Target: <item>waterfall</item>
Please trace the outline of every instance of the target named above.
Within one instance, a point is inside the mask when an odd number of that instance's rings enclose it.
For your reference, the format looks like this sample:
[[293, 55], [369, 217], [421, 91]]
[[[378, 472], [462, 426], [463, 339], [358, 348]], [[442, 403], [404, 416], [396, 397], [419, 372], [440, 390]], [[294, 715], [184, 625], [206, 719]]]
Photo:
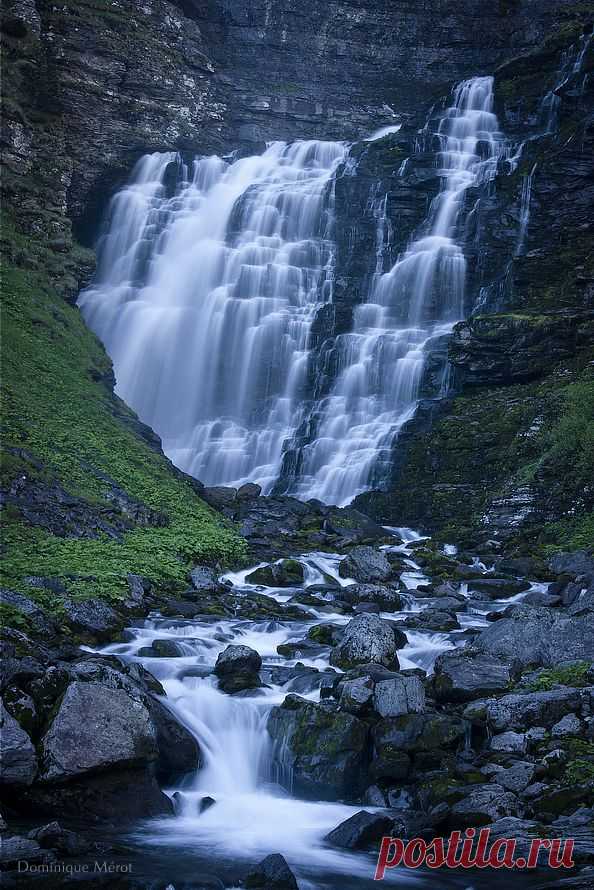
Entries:
[[[316, 355], [311, 351], [310, 330], [319, 307], [332, 300], [334, 264], [334, 179], [342, 162], [344, 175], [353, 175], [347, 144], [336, 142], [273, 142], [261, 155], [237, 158], [206, 157], [187, 162], [177, 153], [147, 155], [139, 161], [130, 184], [111, 201], [108, 230], [99, 245], [97, 277], [78, 300], [86, 320], [103, 341], [114, 362], [118, 394], [161, 436], [165, 452], [177, 466], [208, 484], [236, 485], [256, 480], [268, 494], [278, 480], [285, 450], [299, 450], [297, 477], [289, 483], [290, 493], [341, 504], [388, 477], [395, 437], [416, 409], [428, 346], [466, 315], [466, 263], [461, 243], [468, 215], [464, 193], [493, 179], [503, 144], [493, 110], [493, 78], [477, 77], [458, 84], [451, 105], [442, 113], [434, 133], [428, 125], [419, 140], [424, 150], [436, 143], [440, 185], [421, 230], [388, 272], [385, 263], [393, 238], [385, 189], [372, 188], [369, 207], [376, 223], [375, 267], [366, 301], [355, 309], [353, 331], [339, 335], [331, 346], [336, 372], [328, 394], [312, 405], [307, 399]], [[308, 428], [307, 442], [297, 449], [298, 429]], [[397, 175], [407, 175], [404, 163]]]
[[[463, 82], [456, 87], [453, 103], [441, 117], [437, 130], [441, 185], [422, 231], [388, 273], [375, 273], [367, 302], [356, 308], [353, 331], [336, 338], [339, 372], [331, 392], [318, 408], [317, 432], [302, 452], [302, 475], [295, 488], [299, 495], [342, 504], [387, 476], [395, 435], [415, 411], [423, 372], [425, 347], [434, 338], [448, 332], [465, 314], [465, 256], [457, 240], [463, 227], [465, 192], [494, 178], [502, 142], [493, 106], [493, 78], [480, 76]], [[386, 226], [378, 224], [379, 238], [384, 237]], [[380, 256], [384, 245], [377, 243], [376, 256]]]
[[300, 395], [306, 378], [309, 330], [318, 306], [332, 298], [333, 240], [333, 174], [348, 149], [343, 143], [310, 141], [291, 144], [276, 141], [260, 156], [226, 160], [216, 157], [196, 159], [189, 166], [175, 153], [147, 155], [139, 161], [129, 186], [116, 195], [110, 207], [108, 232], [99, 245], [97, 279], [78, 299], [88, 325], [101, 337], [114, 363], [118, 394], [162, 437], [164, 450], [177, 466], [207, 483], [236, 485], [255, 479], [267, 492], [278, 476], [283, 444], [300, 422]]

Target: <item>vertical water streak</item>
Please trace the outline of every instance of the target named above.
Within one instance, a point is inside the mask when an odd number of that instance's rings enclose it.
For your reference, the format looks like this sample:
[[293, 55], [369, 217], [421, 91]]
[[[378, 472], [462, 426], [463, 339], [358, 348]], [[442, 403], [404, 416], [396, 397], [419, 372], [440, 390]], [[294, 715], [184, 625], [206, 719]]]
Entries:
[[[489, 181], [496, 175], [497, 161], [503, 145], [493, 107], [493, 78], [479, 77], [462, 82], [455, 90], [453, 104], [442, 114], [437, 131], [441, 185], [421, 233], [388, 272], [379, 275], [377, 264], [368, 300], [356, 308], [353, 331], [336, 338], [339, 372], [331, 392], [318, 407], [317, 429], [313, 440], [302, 448], [302, 475], [293, 488], [297, 494], [341, 504], [387, 476], [394, 437], [415, 411], [425, 360], [425, 348], [432, 339], [450, 330], [455, 322], [464, 317], [466, 261], [458, 240], [464, 220], [464, 192]], [[377, 258], [381, 255], [384, 226], [378, 228]]]

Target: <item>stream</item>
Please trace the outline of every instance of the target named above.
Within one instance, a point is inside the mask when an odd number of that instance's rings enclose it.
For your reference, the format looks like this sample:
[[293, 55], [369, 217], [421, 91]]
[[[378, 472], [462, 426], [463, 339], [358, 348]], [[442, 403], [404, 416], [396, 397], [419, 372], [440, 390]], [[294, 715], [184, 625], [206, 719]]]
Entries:
[[[319, 646], [313, 653], [296, 651], [290, 659], [277, 654], [277, 646], [302, 640], [312, 626], [327, 623], [345, 626], [352, 616], [333, 609], [331, 592], [356, 582], [340, 576], [338, 570], [342, 555], [317, 551], [297, 556], [304, 569], [304, 584], [294, 588], [277, 588], [247, 583], [246, 578], [255, 567], [222, 576], [239, 595], [264, 594], [283, 604], [309, 589], [319, 605], [302, 605], [302, 620], [234, 620], [208, 616], [189, 620], [165, 618], [155, 614], [129, 628], [126, 642], [108, 645], [101, 652], [140, 663], [161, 682], [166, 691], [165, 704], [198, 741], [202, 755], [202, 767], [165, 791], [174, 801], [175, 817], [149, 820], [136, 829], [130, 841], [142, 849], [143, 867], [154, 877], [155, 871], [194, 880], [198, 873], [215, 871], [232, 888], [250, 865], [272, 852], [283, 853], [303, 888], [359, 888], [370, 884], [375, 862], [371, 855], [336, 849], [324, 842], [325, 834], [362, 808], [335, 802], [300, 800], [291, 793], [291, 775], [281, 749], [275, 750], [265, 727], [269, 713], [289, 692], [317, 702], [324, 683], [337, 674], [329, 665], [330, 647]], [[529, 591], [512, 598], [474, 605], [459, 615], [461, 628], [445, 634], [406, 629], [408, 644], [398, 652], [401, 668], [420, 668], [430, 673], [438, 653], [465, 644], [465, 629], [487, 626], [486, 615], [524, 597]], [[219, 692], [213, 670], [217, 656], [230, 644], [248, 645], [262, 656], [262, 687], [232, 696]], [[416, 596], [416, 589], [429, 580], [414, 559], [414, 546], [424, 538], [408, 528], [387, 528], [395, 541], [382, 547], [402, 555], [407, 569], [400, 574], [403, 610], [379, 613], [384, 619], [397, 620], [430, 607], [435, 599]], [[498, 886], [498, 875], [472, 877], [440, 870], [440, 883], [418, 870], [397, 869], [386, 874], [385, 882], [404, 886], [478, 888]], [[176, 657], [145, 657], [141, 651], [156, 639], [175, 642], [181, 654]], [[473, 567], [486, 574], [490, 571], [476, 557]], [[530, 590], [543, 589], [546, 585], [535, 583]], [[205, 798], [216, 801], [204, 810]], [[222, 886], [208, 881], [198, 886]], [[472, 593], [462, 584], [462, 592]]]

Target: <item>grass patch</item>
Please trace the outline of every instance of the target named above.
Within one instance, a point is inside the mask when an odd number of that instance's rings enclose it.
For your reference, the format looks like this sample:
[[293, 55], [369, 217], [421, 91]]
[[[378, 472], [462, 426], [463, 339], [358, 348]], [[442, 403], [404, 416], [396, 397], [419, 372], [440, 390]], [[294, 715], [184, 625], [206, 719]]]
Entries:
[[[38, 600], [48, 593], [29, 587], [23, 579], [29, 574], [62, 578], [68, 593], [79, 597], [98, 596], [115, 601], [126, 591], [126, 574], [138, 573], [164, 588], [184, 586], [190, 567], [197, 562], [229, 564], [242, 558], [246, 546], [233, 527], [200, 499], [190, 479], [177, 472], [170, 463], [145, 437], [137, 418], [111, 391], [111, 362], [96, 337], [86, 327], [78, 310], [61, 300], [45, 274], [44, 251], [38, 244], [6, 227], [2, 235], [12, 262], [3, 262], [2, 487], [7, 490], [22, 478], [45, 485], [57, 484], [101, 515], [101, 510], [115, 510], [110, 493], [115, 483], [132, 500], [161, 515], [163, 525], [132, 525], [119, 537], [60, 537], [27, 522], [13, 503], [4, 513], [2, 584], [32, 594]], [[57, 602], [45, 603], [55, 612]], [[14, 626], [16, 616], [6, 616]]]
[[591, 665], [587, 662], [580, 661], [574, 663], [553, 668], [541, 671], [537, 679], [527, 687], [532, 691], [549, 691], [558, 685], [577, 687], [583, 687], [588, 685], [587, 674]]

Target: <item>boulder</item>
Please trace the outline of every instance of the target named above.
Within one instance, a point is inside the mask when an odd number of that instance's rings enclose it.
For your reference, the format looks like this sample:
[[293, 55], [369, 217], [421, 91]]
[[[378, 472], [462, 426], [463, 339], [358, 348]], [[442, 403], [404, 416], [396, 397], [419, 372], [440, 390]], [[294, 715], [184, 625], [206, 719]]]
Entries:
[[42, 635], [47, 638], [56, 634], [58, 630], [56, 623], [47, 613], [32, 600], [24, 595], [5, 588], [0, 588], [0, 604], [17, 610], [25, 616], [29, 624], [37, 633]]
[[455, 614], [439, 609], [427, 609], [420, 613], [415, 614], [408, 617], [402, 622], [405, 627], [416, 628], [437, 632], [446, 632], [460, 628], [459, 623]]
[[518, 733], [511, 731], [492, 736], [490, 742], [490, 749], [493, 751], [508, 753], [518, 753], [525, 754], [527, 749], [527, 741], [525, 733]]
[[594, 687], [577, 688], [563, 687], [549, 691], [507, 694], [497, 699], [480, 700], [469, 705], [464, 712], [466, 717], [472, 720], [485, 721], [496, 732], [512, 729], [524, 731], [530, 727], [539, 727], [550, 728], [567, 714], [580, 713], [583, 709], [587, 714], [594, 705]]
[[469, 589], [476, 591], [492, 599], [500, 599], [512, 596], [529, 589], [531, 585], [528, 581], [515, 579], [503, 578], [482, 577], [468, 582]]
[[553, 725], [551, 729], [551, 736], [554, 738], [577, 737], [581, 736], [582, 730], [582, 723], [575, 714], [570, 713], [565, 715], [562, 719]]
[[339, 709], [358, 716], [368, 710], [374, 694], [373, 683], [373, 679], [367, 676], [347, 680], [339, 684], [340, 695], [339, 700]]
[[586, 550], [579, 550], [571, 552], [564, 552], [556, 554], [549, 559], [548, 563], [550, 570], [556, 574], [567, 574], [575, 577], [581, 575], [594, 576], [594, 555], [590, 552]]
[[213, 486], [209, 487], [204, 487], [201, 492], [201, 497], [212, 507], [223, 512], [231, 509], [234, 505], [236, 501], [238, 492], [236, 488], [221, 486]]
[[521, 669], [520, 663], [511, 659], [504, 660], [472, 650], [464, 650], [444, 653], [438, 656], [435, 663], [433, 684], [436, 698], [440, 701], [467, 702], [489, 694], [506, 691], [512, 682], [519, 677]]
[[64, 599], [63, 604], [68, 624], [78, 633], [85, 638], [89, 637], [101, 641], [106, 641], [112, 638], [123, 625], [123, 620], [110, 605], [98, 599], [89, 599], [81, 601], [69, 599]]
[[362, 614], [351, 620], [344, 630], [343, 640], [333, 650], [330, 657], [330, 663], [334, 666], [346, 669], [368, 663], [382, 664], [386, 667], [398, 667], [396, 651], [406, 645], [407, 640], [405, 634], [395, 628], [388, 622], [375, 615], [367, 614]]
[[245, 886], [254, 890], [298, 890], [298, 884], [284, 857], [280, 854], [271, 854], [264, 859], [248, 873], [245, 879]]
[[259, 673], [262, 664], [262, 660], [258, 652], [249, 647], [241, 645], [229, 645], [218, 657], [215, 665], [214, 672], [218, 678], [220, 687], [224, 692], [232, 693], [251, 688], [259, 687], [261, 683]]
[[296, 793], [312, 799], [351, 799], [361, 792], [364, 786], [367, 742], [367, 726], [360, 720], [351, 714], [338, 710], [328, 702], [318, 704], [289, 694], [281, 706], [272, 708], [267, 724], [268, 732], [283, 756], [283, 764], [291, 771], [292, 785]]
[[49, 863], [55, 858], [53, 854], [43, 848], [34, 840], [20, 836], [3, 837], [0, 847], [0, 867], [4, 870], [13, 869], [17, 868], [19, 862], [27, 862], [32, 864], [43, 863]]
[[553, 607], [559, 605], [561, 602], [561, 597], [558, 595], [536, 590], [529, 593], [524, 597], [523, 602], [525, 605], [538, 606]]
[[296, 560], [290, 559], [281, 559], [283, 560], [263, 566], [255, 570], [245, 577], [248, 583], [272, 587], [295, 587], [301, 585], [304, 579], [304, 573], [302, 564]]
[[148, 707], [153, 724], [156, 730], [156, 738], [158, 750], [157, 768], [159, 777], [166, 781], [177, 775], [194, 771], [200, 766], [200, 750], [197, 742], [193, 735], [179, 722], [162, 702], [152, 697], [148, 699]]
[[344, 578], [351, 578], [363, 583], [372, 583], [385, 581], [391, 576], [393, 569], [384, 553], [369, 546], [362, 545], [354, 547], [340, 564], [339, 571], [340, 576]]
[[487, 654], [503, 657], [516, 658], [526, 665], [555, 665], [559, 659], [559, 654], [562, 653], [565, 661], [589, 659], [594, 651], [594, 613], [568, 617], [559, 612], [548, 609], [522, 605], [517, 605], [509, 615], [495, 622], [481, 632], [476, 639], [474, 646]]
[[468, 795], [452, 805], [450, 812], [450, 823], [459, 828], [482, 826], [506, 817], [512, 816], [517, 817], [522, 815], [522, 807], [516, 796], [497, 784], [475, 785]]
[[499, 770], [495, 777], [495, 781], [505, 789], [515, 794], [518, 794], [526, 789], [532, 782], [536, 772], [536, 766], [530, 762], [518, 761], [509, 768]]
[[63, 782], [77, 776], [96, 771], [145, 764], [156, 760], [158, 753], [155, 730], [148, 711], [140, 696], [131, 696], [125, 689], [111, 689], [97, 683], [75, 681], [69, 685], [49, 729], [41, 741], [42, 763], [42, 780], [48, 782]]
[[262, 490], [261, 486], [255, 483], [244, 483], [237, 491], [237, 500], [245, 500], [260, 497]]
[[193, 567], [190, 573], [190, 579], [193, 589], [200, 592], [205, 591], [218, 591], [221, 587], [218, 578], [218, 574], [212, 567], [198, 565]]
[[390, 834], [394, 820], [384, 814], [367, 812], [363, 810], [347, 819], [326, 835], [325, 840], [333, 846], [349, 849], [364, 849], [379, 840], [385, 835]]
[[56, 820], [41, 827], [34, 829], [28, 833], [28, 838], [38, 843], [42, 848], [51, 849], [63, 856], [79, 856], [89, 852], [92, 846], [92, 844], [76, 832], [63, 828]]
[[405, 714], [422, 712], [425, 708], [425, 690], [421, 679], [415, 675], [401, 675], [390, 679], [382, 680], [376, 683], [373, 695], [373, 703], [375, 711], [382, 717], [395, 717]]
[[37, 773], [37, 761], [35, 749], [28, 735], [20, 725], [6, 709], [0, 699], [0, 785], [31, 785]]
[[400, 594], [396, 589], [389, 586], [374, 584], [352, 584], [341, 590], [341, 598], [352, 605], [356, 605], [362, 603], [372, 603], [376, 605], [383, 611], [396, 611], [400, 610], [402, 606], [402, 602]]

